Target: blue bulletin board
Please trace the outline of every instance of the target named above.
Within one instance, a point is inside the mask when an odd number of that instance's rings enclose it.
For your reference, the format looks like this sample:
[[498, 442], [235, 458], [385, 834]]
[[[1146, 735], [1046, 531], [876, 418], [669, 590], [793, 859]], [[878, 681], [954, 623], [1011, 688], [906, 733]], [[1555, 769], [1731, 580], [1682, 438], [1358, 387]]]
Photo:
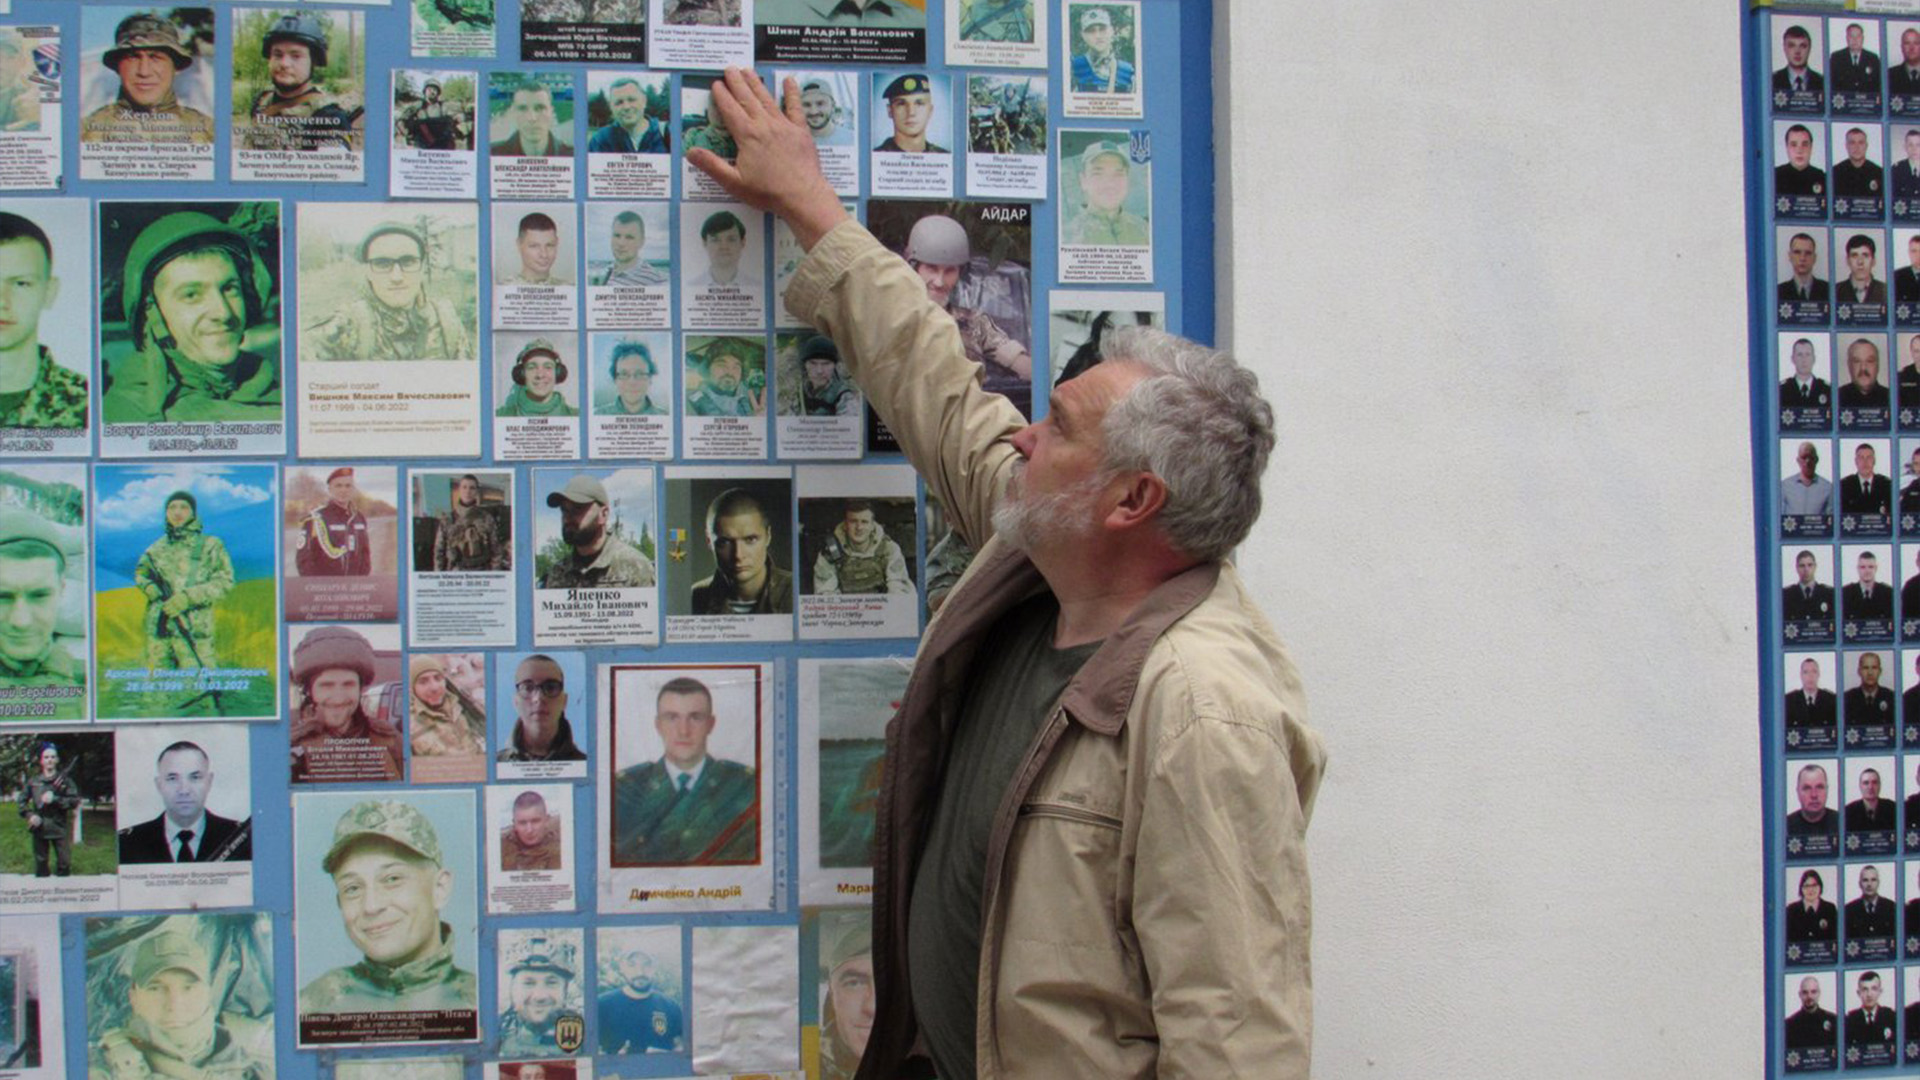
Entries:
[[[244, 454], [219, 460], [288, 467], [343, 464], [399, 467], [400, 498], [405, 501], [409, 470], [434, 470], [456, 476], [469, 471], [512, 474], [511, 490], [516, 597], [511, 640], [472, 650], [489, 655], [485, 707], [490, 719], [488, 757], [500, 749], [500, 717], [511, 717], [513, 705], [501, 688], [509, 682], [498, 668], [503, 658], [541, 650], [583, 654], [584, 685], [568, 687], [574, 734], [591, 757], [602, 749], [595, 744], [597, 711], [602, 707], [593, 677], [602, 664], [713, 665], [768, 663], [771, 671], [768, 736], [759, 760], [774, 769], [772, 850], [774, 900], [771, 911], [682, 914], [603, 914], [596, 909], [597, 773], [538, 781], [567, 787], [573, 801], [562, 809], [569, 821], [577, 910], [568, 914], [488, 914], [484, 875], [477, 871], [455, 885], [478, 911], [479, 1044], [296, 1050], [295, 994], [303, 977], [296, 974], [295, 906], [311, 904], [334, 906], [333, 885], [316, 867], [295, 868], [292, 838], [311, 829], [295, 827], [288, 774], [289, 732], [288, 691], [282, 687], [279, 719], [248, 724], [254, 863], [254, 897], [252, 906], [215, 908], [223, 913], [263, 912], [270, 916], [277, 1076], [291, 1080], [328, 1076], [337, 1062], [444, 1053], [459, 1055], [469, 1076], [480, 1076], [481, 1063], [494, 1061], [500, 1018], [493, 1010], [498, 972], [495, 949], [501, 931], [548, 927], [585, 928], [587, 954], [593, 955], [596, 930], [609, 927], [680, 927], [679, 969], [661, 982], [682, 987], [695, 983], [691, 928], [714, 926], [801, 926], [800, 836], [800, 660], [910, 657], [917, 641], [912, 634], [856, 640], [806, 640], [794, 632], [775, 642], [694, 643], [663, 633], [657, 646], [536, 647], [530, 569], [534, 564], [535, 531], [526, 524], [546, 507], [532, 505], [536, 482], [531, 470], [567, 467], [652, 468], [655, 505], [646, 512], [654, 527], [650, 541], [660, 559], [676, 541], [664, 511], [674, 467], [722, 464], [718, 460], [686, 456], [677, 439], [672, 457], [587, 459], [584, 439], [576, 438], [574, 458], [533, 462], [503, 460], [490, 418], [504, 370], [491, 362], [494, 318], [487, 282], [489, 254], [494, 248], [493, 200], [488, 190], [486, 141], [501, 139], [480, 115], [475, 140], [480, 145], [477, 199], [438, 199], [477, 205], [480, 280], [477, 354], [481, 358], [480, 401], [487, 404], [480, 426], [480, 456], [349, 459], [302, 455], [297, 438], [300, 402], [293, 388], [299, 376], [295, 327], [308, 325], [322, 313], [299, 311], [296, 283], [303, 270], [297, 227], [305, 203], [387, 202], [395, 116], [387, 78], [398, 67], [470, 72], [480, 76], [483, 115], [487, 72], [539, 72], [543, 79], [573, 80], [572, 109], [559, 126], [580, 157], [570, 201], [583, 221], [591, 201], [586, 163], [588, 70], [670, 72], [676, 135], [679, 131], [681, 78], [712, 73], [692, 68], [664, 68], [610, 61], [560, 63], [522, 60], [522, 20], [519, 0], [501, 0], [495, 15], [496, 48], [490, 56], [466, 58], [419, 58], [409, 55], [409, 3], [301, 7], [335, 13], [356, 12], [364, 18], [366, 90], [364, 182], [314, 183], [236, 179], [228, 120], [233, 111], [230, 37], [237, 21], [265, 5], [213, 2], [217, 48], [212, 60], [216, 134], [212, 180], [154, 182], [81, 179], [79, 127], [85, 70], [81, 22], [85, 6], [65, 0], [13, 0], [11, 14], [0, 15], [0, 27], [50, 25], [60, 28], [59, 78], [65, 104], [61, 141], [64, 163], [63, 183], [52, 191], [6, 190], [0, 206], [8, 210], [29, 214], [36, 200], [47, 197], [137, 201], [196, 200], [279, 200], [281, 236], [278, 281], [288, 453], [283, 456]], [[1032, 245], [1028, 276], [1034, 413], [1044, 415], [1049, 384], [1064, 353], [1051, 338], [1058, 321], [1049, 317], [1051, 296], [1060, 291], [1156, 292], [1164, 295], [1165, 324], [1169, 330], [1208, 342], [1215, 338], [1213, 107], [1211, 5], [1170, 0], [1140, 0], [1138, 33], [1144, 112], [1140, 118], [1070, 118], [1063, 113], [1070, 71], [1061, 46], [1071, 35], [1060, 0], [1043, 0], [1036, 10], [1048, 29], [1046, 68], [1029, 74], [1047, 77], [1048, 147], [1053, 148], [1062, 129], [1092, 129], [1111, 133], [1116, 143], [1152, 154], [1151, 202], [1143, 202], [1151, 233], [1150, 280], [1139, 282], [1065, 282], [1057, 242], [1061, 198], [1057, 159], [1049, 152], [1044, 199], [981, 198], [1029, 207]], [[946, 5], [961, 0], [926, 0], [926, 64], [850, 62], [827, 59], [757, 66], [763, 74], [775, 67], [815, 67], [857, 73], [863, 116], [876, 113], [872, 73], [949, 75], [962, 87], [968, 74], [1022, 74], [1016, 68], [948, 66]], [[68, 912], [60, 915], [64, 1026], [42, 1034], [64, 1041], [68, 1074], [83, 1076], [88, 1055], [86, 952], [87, 915]], [[483, 856], [494, 835], [492, 819], [482, 820], [485, 802], [481, 783], [427, 785], [400, 783], [322, 784], [312, 789], [331, 792], [367, 790], [373, 798], [401, 798], [420, 787], [472, 792], [475, 814], [471, 827]], [[598, 1058], [593, 1065], [599, 1075], [684, 1076], [694, 1072], [688, 1052]], [[800, 465], [828, 467], [903, 463], [899, 456], [867, 448], [856, 457], [821, 463], [780, 456], [775, 439], [767, 438], [765, 455], [753, 461], [731, 460], [728, 465], [792, 469]], [[913, 509], [920, 539], [906, 551], [916, 589], [924, 592], [927, 580], [926, 550], [938, 536], [928, 537], [937, 514], [920, 490]], [[1769, 804], [1769, 925], [1778, 928], [1781, 908], [1780, 868], [1787, 865], [1773, 802]], [[801, 1024], [817, 1024], [814, 937], [809, 933], [800, 935]], [[1773, 381], [1761, 379], [1765, 358], [1756, 349], [1755, 420], [1761, 446], [1774, 448], [1776, 416], [1767, 403]], [[777, 561], [795, 567], [813, 556], [796, 535], [798, 518], [790, 516], [777, 531]], [[1778, 795], [1788, 754], [1781, 754], [1780, 717], [1768, 713], [1769, 752], [1768, 791]], [[591, 1005], [598, 989], [592, 962], [580, 971], [587, 1009], [584, 1056], [592, 1056], [598, 1040]], [[1770, 950], [1770, 1015], [1777, 1033], [1782, 1018], [1777, 992], [1785, 961], [1775, 932]], [[1756, 193], [1756, 267], [1769, 265], [1772, 222]], [[407, 555], [401, 551], [399, 618], [403, 644], [409, 621]], [[763, 326], [742, 332], [773, 347], [777, 335], [771, 289]], [[857, 217], [866, 222], [873, 172], [862, 153]], [[684, 221], [673, 233], [669, 257], [676, 265], [689, 254]], [[0, 719], [0, 736], [62, 729]], [[1765, 304], [1755, 303], [1755, 340], [1771, 340], [1772, 330]], [[1764, 49], [1770, 14], [1754, 15], [1750, 49]], [[683, 190], [676, 139], [671, 203], [676, 207], [690, 198]], [[677, 355], [687, 332], [676, 310], [666, 336]], [[1756, 84], [1752, 126], [1757, 140], [1768, 111]], [[141, 463], [196, 460], [191, 453], [139, 454]], [[278, 628], [280, 679], [290, 667], [285, 625]], [[753, 221], [763, 251], [770, 251], [775, 240], [767, 224]], [[1764, 556], [1786, 541], [1771, 538], [1764, 519], [1760, 549]], [[965, 169], [957, 168], [954, 196], [970, 199]], [[95, 438], [90, 460], [95, 463], [130, 460], [108, 456]], [[575, 275], [584, 272], [586, 255], [577, 246], [569, 255]], [[1763, 652], [1776, 658], [1780, 651], [1776, 623]], [[966, 98], [958, 89], [949, 103], [957, 120]], [[1755, 84], [1765, 79], [1758, 58], [1748, 65]], [[96, 914], [150, 914], [150, 909], [118, 908]], [[675, 421], [686, 420], [675, 381]], [[587, 328], [583, 320], [568, 333], [584, 342]], [[1781, 1076], [1781, 1055], [1776, 1044], [1771, 1070]], [[1761, 591], [1762, 611], [1767, 607], [1778, 588]], [[914, 627], [925, 627], [925, 610], [917, 608]], [[10, 776], [0, 790], [15, 791], [19, 780]], [[772, 416], [756, 419], [772, 433]], [[1773, 685], [1770, 699], [1780, 701], [1782, 689]], [[92, 357], [97, 393], [99, 356]], [[11, 827], [11, 810], [0, 821], [0, 827]], [[404, 201], [391, 208], [398, 215], [408, 210]], [[1763, 173], [1756, 173], [1756, 185], [1765, 187]], [[488, 783], [497, 777], [490, 759]], [[691, 1022], [690, 998], [682, 998]], [[1821, 436], [1835, 445], [1833, 431]], [[403, 510], [400, 535], [407, 535]], [[1839, 539], [1824, 542], [1837, 551]], [[111, 268], [95, 266], [97, 276]], [[808, 911], [808, 928], [817, 916]]]

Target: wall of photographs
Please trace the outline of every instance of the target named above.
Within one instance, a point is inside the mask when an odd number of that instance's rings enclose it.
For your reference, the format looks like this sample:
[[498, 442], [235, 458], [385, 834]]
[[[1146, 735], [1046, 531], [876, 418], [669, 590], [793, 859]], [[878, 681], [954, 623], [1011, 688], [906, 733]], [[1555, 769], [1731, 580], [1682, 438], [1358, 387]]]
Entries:
[[871, 835], [883, 730], [922, 630], [969, 557], [839, 363], [838, 353], [780, 301], [803, 255], [791, 235], [686, 164], [687, 149], [734, 152], [708, 90], [721, 65], [753, 64], [768, 81], [792, 75], [830, 180], [880, 241], [909, 258], [956, 320], [987, 385], [1033, 416], [1113, 326], [1146, 321], [1206, 339], [1212, 335], [1210, 12], [1167, 0], [393, 0], [391, 4], [140, 6], [0, 0], [0, 799], [0, 1076], [499, 1077], [849, 1075], [864, 1037]]

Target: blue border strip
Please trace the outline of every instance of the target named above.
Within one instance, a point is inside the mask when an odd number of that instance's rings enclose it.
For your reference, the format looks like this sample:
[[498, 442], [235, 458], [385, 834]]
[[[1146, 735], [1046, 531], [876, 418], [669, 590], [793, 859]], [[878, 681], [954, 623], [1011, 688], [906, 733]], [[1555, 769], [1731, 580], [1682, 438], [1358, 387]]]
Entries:
[[1179, 134], [1182, 192], [1178, 225], [1182, 233], [1181, 296], [1178, 302], [1184, 336], [1211, 344], [1217, 343], [1215, 299], [1215, 191], [1213, 66], [1213, 5], [1205, 0], [1185, 0], [1180, 6], [1181, 28], [1180, 41], [1181, 125]]

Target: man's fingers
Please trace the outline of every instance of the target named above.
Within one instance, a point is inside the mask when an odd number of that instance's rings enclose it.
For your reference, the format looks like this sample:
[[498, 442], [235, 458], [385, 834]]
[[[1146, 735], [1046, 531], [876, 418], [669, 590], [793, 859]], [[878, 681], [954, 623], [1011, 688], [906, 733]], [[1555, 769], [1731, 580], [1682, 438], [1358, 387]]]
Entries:
[[764, 112], [765, 104], [761, 99], [765, 96], [764, 88], [748, 68], [730, 67], [723, 73], [722, 82], [743, 115], [756, 118]]
[[804, 119], [800, 100], [801, 94], [797, 77], [790, 75], [784, 79], [782, 88], [784, 111], [788, 119], [797, 125], [804, 124]]
[[749, 115], [743, 106], [725, 81], [716, 81], [711, 85], [709, 109], [718, 111], [728, 129], [737, 132], [744, 129]]
[[741, 183], [741, 178], [736, 166], [706, 148], [691, 148], [686, 151], [686, 161], [712, 178], [731, 194], [736, 194]]
[[753, 97], [765, 112], [778, 112], [780, 107], [776, 103], [762, 80], [748, 72], [743, 72], [749, 80]]

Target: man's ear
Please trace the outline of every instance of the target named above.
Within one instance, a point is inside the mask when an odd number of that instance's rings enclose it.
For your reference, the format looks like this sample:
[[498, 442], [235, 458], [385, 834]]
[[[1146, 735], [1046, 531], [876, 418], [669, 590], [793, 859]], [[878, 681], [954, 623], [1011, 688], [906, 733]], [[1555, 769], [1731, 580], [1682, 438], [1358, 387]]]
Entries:
[[[1142, 471], [1116, 478], [1113, 484], [1123, 484], [1118, 493], [1118, 501], [1105, 517], [1104, 522], [1108, 528], [1118, 530], [1132, 529], [1152, 522], [1165, 506], [1168, 488], [1163, 480], [1151, 472]], [[1108, 497], [1114, 496], [1114, 488], [1110, 486], [1107, 493]]]

